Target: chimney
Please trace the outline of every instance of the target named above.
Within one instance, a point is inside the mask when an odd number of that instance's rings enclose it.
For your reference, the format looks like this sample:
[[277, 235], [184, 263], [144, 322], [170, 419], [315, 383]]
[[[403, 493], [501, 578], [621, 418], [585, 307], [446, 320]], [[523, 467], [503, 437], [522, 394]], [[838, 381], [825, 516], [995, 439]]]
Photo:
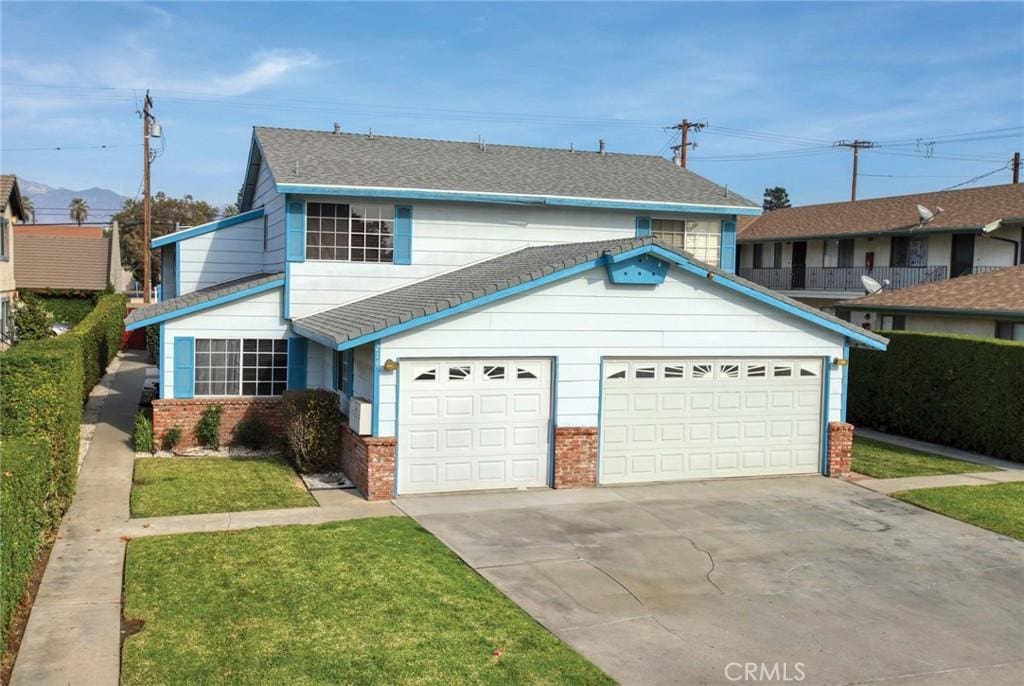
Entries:
[[605, 155], [605, 140], [603, 139], [599, 139], [599, 154], [601, 155]]
[[337, 135], [341, 134], [341, 127], [340, 123], [334, 121], [333, 126], [333, 135]]

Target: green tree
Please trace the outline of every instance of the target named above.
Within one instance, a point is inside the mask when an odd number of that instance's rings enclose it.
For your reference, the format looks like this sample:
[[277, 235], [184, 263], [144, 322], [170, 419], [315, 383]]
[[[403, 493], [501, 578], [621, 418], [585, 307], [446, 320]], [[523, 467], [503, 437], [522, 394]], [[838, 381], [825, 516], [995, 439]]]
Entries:
[[71, 199], [69, 206], [69, 216], [72, 221], [76, 222], [79, 226], [88, 219], [89, 207], [85, 199], [78, 197]]
[[[161, 192], [153, 196], [151, 212], [152, 239], [173, 232], [178, 226], [185, 227], [198, 225], [214, 220], [218, 215], [218, 208], [206, 202], [195, 200], [190, 194], [180, 198], [172, 198]], [[128, 199], [123, 202], [122, 209], [111, 218], [119, 223], [122, 260], [126, 266], [132, 269], [135, 278], [142, 280], [143, 264], [143, 257], [147, 252], [143, 244], [143, 204], [141, 200]], [[153, 283], [159, 283], [160, 269], [157, 251], [149, 251]]]
[[35, 224], [36, 220], [36, 209], [33, 202], [30, 197], [26, 196], [22, 196], [22, 204], [25, 212], [31, 219], [31, 223]]
[[44, 308], [39, 298], [29, 292], [23, 292], [18, 301], [14, 313], [14, 324], [19, 340], [35, 340], [47, 338], [55, 334], [52, 332], [53, 316], [49, 311]]
[[224, 206], [222, 211], [221, 216], [225, 218], [233, 216], [239, 214], [238, 205], [233, 203]]
[[778, 209], [788, 208], [791, 206], [787, 190], [783, 187], [778, 186], [765, 189], [762, 209], [766, 212]]

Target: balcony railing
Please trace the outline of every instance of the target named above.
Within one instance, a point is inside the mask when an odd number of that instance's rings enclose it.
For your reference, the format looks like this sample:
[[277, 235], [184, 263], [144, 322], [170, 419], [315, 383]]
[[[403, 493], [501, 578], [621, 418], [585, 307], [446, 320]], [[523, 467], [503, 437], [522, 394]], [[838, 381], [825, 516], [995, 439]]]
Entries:
[[948, 269], [945, 265], [921, 267], [801, 267], [779, 268], [740, 268], [738, 272], [740, 276], [760, 285], [776, 290], [860, 291], [864, 288], [861, 277], [868, 276], [885, 285], [886, 289], [897, 289], [924, 283], [944, 280], [948, 278]]

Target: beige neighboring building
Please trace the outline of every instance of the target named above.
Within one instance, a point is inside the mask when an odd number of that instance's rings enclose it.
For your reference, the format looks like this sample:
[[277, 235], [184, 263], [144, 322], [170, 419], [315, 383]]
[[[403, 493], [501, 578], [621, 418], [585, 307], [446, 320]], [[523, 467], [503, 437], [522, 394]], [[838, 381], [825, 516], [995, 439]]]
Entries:
[[852, 324], [867, 324], [871, 329], [920, 331], [990, 337], [1024, 342], [1024, 266], [1017, 266], [891, 291], [886, 291], [839, 303], [836, 307]]
[[2, 221], [0, 221], [0, 349], [6, 349], [13, 331], [13, 305], [17, 295], [14, 255], [14, 234], [13, 225], [26, 221], [26, 215], [17, 180], [16, 175], [0, 175], [0, 202], [2, 202]]
[[79, 291], [103, 291], [109, 284], [116, 292], [124, 293], [132, 274], [121, 265], [118, 229], [116, 222], [110, 228], [69, 225], [20, 225], [14, 231], [14, 240], [19, 256], [16, 273], [17, 282], [22, 291], [70, 290]]

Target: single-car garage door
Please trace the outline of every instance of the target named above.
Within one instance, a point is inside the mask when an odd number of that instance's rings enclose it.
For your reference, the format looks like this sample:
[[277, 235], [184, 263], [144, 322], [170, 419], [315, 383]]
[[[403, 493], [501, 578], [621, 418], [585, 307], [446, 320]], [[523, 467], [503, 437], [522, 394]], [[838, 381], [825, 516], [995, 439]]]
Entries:
[[550, 447], [551, 379], [551, 360], [535, 359], [461, 359], [403, 360], [400, 367], [399, 394], [398, 492], [402, 494], [466, 490], [542, 486], [548, 483]]
[[742, 476], [812, 473], [819, 471], [819, 442], [821, 429], [822, 359], [692, 359], [665, 359], [605, 360], [603, 371], [599, 481], [606, 484]]

